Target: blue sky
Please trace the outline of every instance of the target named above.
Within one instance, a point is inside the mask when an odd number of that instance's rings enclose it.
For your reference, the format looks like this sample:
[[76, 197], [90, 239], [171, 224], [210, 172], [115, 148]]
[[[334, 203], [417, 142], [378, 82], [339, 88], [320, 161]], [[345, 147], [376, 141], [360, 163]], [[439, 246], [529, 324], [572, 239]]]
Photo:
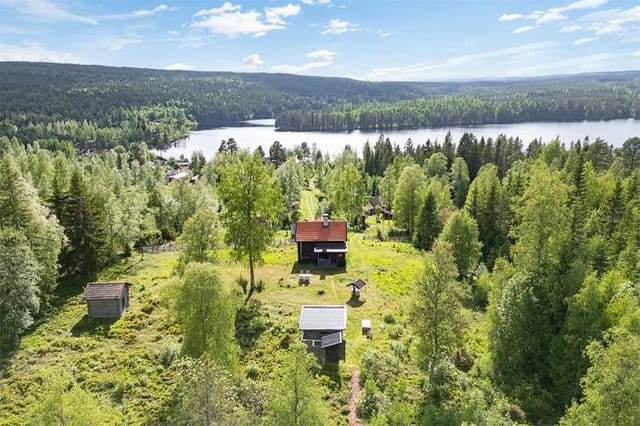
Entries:
[[446, 80], [496, 78], [604, 71], [640, 69], [640, 4], [636, 1], [581, 0], [571, 1], [541, 1], [323, 0], [215, 1], [185, 0], [132, 1], [112, 0], [0, 0], [0, 60], [47, 61], [170, 69], [284, 72], [300, 74], [347, 77], [370, 80]]

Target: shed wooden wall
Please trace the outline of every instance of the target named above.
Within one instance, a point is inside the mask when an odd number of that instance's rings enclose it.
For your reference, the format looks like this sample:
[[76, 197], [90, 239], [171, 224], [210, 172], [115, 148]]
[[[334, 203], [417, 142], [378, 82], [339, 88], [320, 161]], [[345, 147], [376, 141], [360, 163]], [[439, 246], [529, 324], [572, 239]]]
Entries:
[[90, 317], [97, 318], [113, 318], [121, 316], [124, 309], [121, 302], [122, 299], [115, 299], [113, 300], [100, 300], [88, 301], [88, 313]]

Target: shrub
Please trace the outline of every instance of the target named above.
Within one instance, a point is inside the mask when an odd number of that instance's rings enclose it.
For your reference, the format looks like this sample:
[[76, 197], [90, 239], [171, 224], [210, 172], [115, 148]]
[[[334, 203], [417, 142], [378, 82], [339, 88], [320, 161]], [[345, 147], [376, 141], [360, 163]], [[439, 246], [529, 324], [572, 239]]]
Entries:
[[248, 285], [249, 284], [247, 279], [242, 276], [241, 276], [237, 278], [236, 278], [235, 282], [242, 290], [243, 294], [245, 294], [247, 293]]
[[393, 339], [400, 339], [402, 336], [404, 331], [404, 327], [400, 325], [395, 325], [391, 327], [390, 326], [388, 333], [390, 338]]
[[259, 370], [257, 366], [253, 364], [246, 366], [246, 376], [251, 379], [255, 379], [259, 374]]
[[392, 314], [386, 314], [383, 319], [384, 322], [388, 324], [394, 324], [397, 322]]
[[180, 346], [174, 343], [170, 343], [163, 348], [159, 354], [158, 357], [159, 362], [167, 369], [175, 360], [179, 358], [180, 354]]

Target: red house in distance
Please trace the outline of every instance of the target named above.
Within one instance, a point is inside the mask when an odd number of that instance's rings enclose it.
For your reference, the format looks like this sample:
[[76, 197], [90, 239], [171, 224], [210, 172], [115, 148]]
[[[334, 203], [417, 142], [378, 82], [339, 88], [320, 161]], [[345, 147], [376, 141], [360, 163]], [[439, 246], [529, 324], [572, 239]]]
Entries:
[[329, 220], [328, 214], [323, 214], [322, 219], [313, 221], [302, 221], [296, 223], [295, 239], [298, 251], [298, 263], [314, 263], [319, 267], [343, 267], [346, 265], [347, 243], [347, 222], [342, 220]]

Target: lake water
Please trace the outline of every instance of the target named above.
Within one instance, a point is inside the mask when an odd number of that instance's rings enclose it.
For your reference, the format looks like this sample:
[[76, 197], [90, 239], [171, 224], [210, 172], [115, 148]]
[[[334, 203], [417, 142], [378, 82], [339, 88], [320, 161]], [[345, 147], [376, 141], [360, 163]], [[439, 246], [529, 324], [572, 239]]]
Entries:
[[[557, 137], [568, 146], [572, 141], [581, 140], [588, 136], [590, 140], [601, 138], [618, 148], [628, 138], [640, 135], [640, 120], [625, 119], [607, 121], [558, 123], [560, 122], [546, 122], [440, 128], [384, 131], [384, 137], [389, 137], [393, 144], [398, 144], [402, 147], [409, 137], [415, 145], [422, 144], [428, 139], [442, 143], [447, 132], [450, 131], [454, 142], [458, 142], [463, 133], [472, 132], [478, 139], [482, 137], [494, 139], [501, 134], [520, 138], [525, 146], [535, 138], [547, 142]], [[200, 150], [208, 160], [214, 157], [223, 139], [234, 138], [240, 148], [248, 148], [252, 150], [260, 146], [267, 152], [272, 143], [277, 140], [288, 149], [307, 141], [310, 147], [314, 144], [321, 150], [333, 156], [343, 151], [345, 145], [349, 145], [360, 153], [365, 142], [375, 143], [381, 132], [358, 131], [348, 132], [277, 132], [274, 127], [274, 120], [253, 120], [237, 127], [226, 127], [190, 132], [189, 137], [174, 147], [162, 152], [162, 156], [179, 158], [180, 154], [189, 159], [193, 151]]]

